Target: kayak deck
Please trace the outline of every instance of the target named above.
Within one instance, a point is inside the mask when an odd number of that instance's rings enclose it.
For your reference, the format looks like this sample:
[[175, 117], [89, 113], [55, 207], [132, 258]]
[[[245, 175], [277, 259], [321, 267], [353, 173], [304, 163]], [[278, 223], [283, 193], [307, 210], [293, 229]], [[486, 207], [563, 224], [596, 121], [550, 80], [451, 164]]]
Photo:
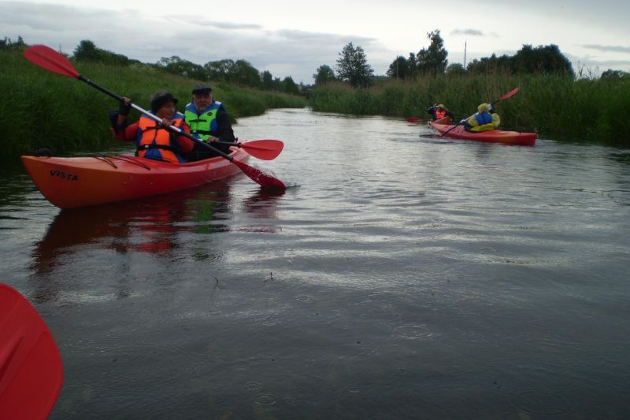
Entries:
[[[69, 158], [51, 157], [22, 156], [22, 161], [34, 183], [45, 198], [56, 206], [65, 209], [96, 205], [157, 195], [197, 186], [224, 178], [240, 172], [239, 168], [223, 157], [215, 157], [191, 163], [177, 164], [124, 155], [107, 157], [73, 157]], [[241, 149], [232, 148], [231, 156], [235, 161], [245, 162], [250, 156]]]
[[524, 133], [513, 131], [493, 130], [476, 133], [466, 131], [463, 125], [456, 126], [429, 122], [430, 127], [436, 130], [446, 137], [464, 140], [498, 143], [511, 145], [534, 146], [537, 135], [536, 133]]

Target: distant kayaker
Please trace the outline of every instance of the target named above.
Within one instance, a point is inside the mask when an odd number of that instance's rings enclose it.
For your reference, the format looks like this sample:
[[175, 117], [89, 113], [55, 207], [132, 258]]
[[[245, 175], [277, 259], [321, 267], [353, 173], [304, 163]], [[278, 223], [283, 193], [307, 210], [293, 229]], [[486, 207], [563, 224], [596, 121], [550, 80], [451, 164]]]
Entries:
[[496, 129], [500, 123], [500, 116], [492, 109], [492, 105], [487, 103], [483, 103], [478, 106], [478, 112], [467, 119], [461, 121], [460, 124], [464, 125], [466, 130], [472, 132], [482, 132]]
[[[205, 142], [212, 142], [216, 141], [232, 143], [236, 141], [227, 111], [224, 105], [220, 102], [213, 99], [212, 88], [206, 84], [197, 84], [192, 90], [192, 101], [186, 105], [184, 116], [191, 129], [191, 133], [196, 137]], [[195, 144], [193, 150], [185, 156], [188, 161], [195, 161], [219, 155], [201, 144]], [[213, 143], [213, 147], [225, 153], [230, 153], [229, 145]]]
[[136, 141], [137, 156], [149, 159], [179, 163], [187, 162], [181, 155], [192, 151], [194, 144], [193, 140], [166, 129], [170, 124], [178, 127], [186, 133], [190, 133], [190, 129], [184, 120], [184, 115], [175, 110], [175, 106], [178, 101], [171, 93], [164, 91], [158, 91], [152, 97], [150, 103], [151, 113], [163, 120], [160, 124], [143, 114], [137, 123], [129, 124], [127, 119], [131, 106], [130, 98], [123, 98], [124, 102], [120, 106], [118, 113], [112, 115], [114, 134], [117, 139], [123, 141]]
[[431, 114], [431, 120], [438, 123], [445, 124], [450, 124], [455, 117], [454, 113], [448, 110], [444, 105], [440, 103], [433, 106], [427, 109], [427, 113]]

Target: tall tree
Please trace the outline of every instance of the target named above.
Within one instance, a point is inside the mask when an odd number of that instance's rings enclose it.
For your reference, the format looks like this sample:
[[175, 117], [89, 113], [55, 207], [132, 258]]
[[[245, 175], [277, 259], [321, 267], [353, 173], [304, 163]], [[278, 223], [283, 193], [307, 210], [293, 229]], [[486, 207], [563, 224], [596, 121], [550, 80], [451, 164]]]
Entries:
[[446, 69], [446, 74], [449, 75], [465, 75], [466, 71], [461, 63], [455, 63], [448, 65]]
[[406, 58], [402, 56], [398, 56], [390, 65], [387, 74], [388, 77], [398, 79], [406, 79], [413, 76], [413, 72], [410, 66], [409, 62]]
[[127, 57], [121, 54], [117, 54], [109, 51], [98, 48], [91, 40], [82, 40], [74, 51], [74, 58], [80, 61], [95, 61], [108, 64], [121, 65], [126, 66], [134, 62], [138, 63], [138, 60], [131, 60]]
[[169, 73], [202, 80], [207, 80], [207, 74], [203, 66], [191, 62], [187, 60], [182, 59], [178, 56], [171, 56], [170, 58], [162, 57], [156, 64], [157, 66], [165, 69]]
[[445, 49], [443, 40], [440, 35], [440, 30], [437, 29], [428, 33], [427, 37], [431, 42], [428, 49], [421, 49], [416, 57], [417, 65], [417, 70], [421, 73], [434, 75], [444, 73], [448, 63], [447, 57], [448, 53]]
[[292, 77], [288, 76], [289, 77], [285, 77], [282, 81], [282, 91], [289, 94], [299, 94], [299, 89], [297, 84], [293, 81]]
[[264, 90], [272, 90], [276, 87], [274, 87], [273, 76], [268, 70], [266, 70], [261, 73], [261, 79], [262, 83], [261, 88]]
[[322, 65], [316, 70], [316, 74], [312, 75], [315, 80], [315, 85], [319, 85], [327, 83], [333, 81], [337, 79], [333, 70], [330, 66], [326, 65]]
[[537, 73], [575, 76], [570, 62], [560, 51], [557, 45], [551, 44], [552, 45], [533, 47], [530, 45], [524, 45], [511, 60], [511, 66], [514, 74], [533, 73]]
[[343, 49], [339, 54], [337, 61], [337, 74], [339, 79], [349, 83], [354, 87], [365, 87], [369, 86], [371, 78], [373, 74], [373, 70], [367, 62], [367, 59], [363, 49], [359, 46], [355, 47], [351, 41]]
[[75, 49], [73, 54], [75, 59], [83, 61], [96, 61], [100, 60], [101, 56], [99, 50], [96, 46], [94, 42], [89, 40], [82, 40], [79, 44]]
[[210, 80], [215, 80], [230, 81], [229, 78], [233, 71], [235, 64], [234, 60], [230, 59], [224, 59], [222, 60], [214, 61], [204, 64], [204, 68]]
[[251, 87], [256, 88], [260, 88], [262, 84], [259, 71], [254, 67], [247, 61], [243, 59], [235, 61], [233, 69], [233, 73], [230, 77], [231, 81], [242, 85]]

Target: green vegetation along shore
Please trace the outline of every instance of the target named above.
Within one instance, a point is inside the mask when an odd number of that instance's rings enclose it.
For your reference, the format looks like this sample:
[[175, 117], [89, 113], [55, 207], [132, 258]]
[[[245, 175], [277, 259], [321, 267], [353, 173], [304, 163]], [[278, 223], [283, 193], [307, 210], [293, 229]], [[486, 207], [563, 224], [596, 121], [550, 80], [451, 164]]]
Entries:
[[627, 120], [630, 110], [630, 78], [602, 79], [583, 79], [575, 80], [571, 77], [550, 75], [497, 76], [479, 75], [438, 75], [419, 77], [412, 81], [385, 80], [367, 88], [353, 88], [344, 83], [334, 82], [316, 87], [311, 93], [310, 104], [314, 111], [342, 113], [360, 115], [381, 115], [405, 118], [412, 117], [430, 118], [425, 109], [437, 102], [443, 103], [461, 119], [474, 113], [480, 102], [495, 100], [516, 87], [520, 87], [519, 93], [495, 105], [502, 120], [502, 128], [537, 132], [541, 137], [580, 142], [591, 142], [619, 146], [630, 146], [630, 125]]
[[[51, 148], [58, 155], [67, 152], [95, 152], [106, 150], [117, 144], [110, 134], [108, 112], [118, 108], [118, 104], [112, 98], [77, 80], [52, 73], [38, 67], [24, 59], [21, 51], [0, 50], [0, 89], [3, 93], [3, 99], [0, 103], [0, 124], [3, 128], [0, 137], [0, 160], [14, 158], [22, 154], [32, 152], [43, 147]], [[75, 66], [79, 73], [118, 94], [132, 98], [140, 106], [148, 110], [150, 96], [159, 89], [167, 89], [180, 99], [178, 109], [182, 109], [189, 100], [192, 86], [200, 81], [167, 73], [161, 70], [144, 66], [120, 66], [97, 63], [76, 63]], [[259, 115], [271, 108], [302, 108], [308, 105], [306, 99], [300, 96], [240, 87], [221, 82], [211, 83], [215, 99], [225, 103], [231, 118]]]

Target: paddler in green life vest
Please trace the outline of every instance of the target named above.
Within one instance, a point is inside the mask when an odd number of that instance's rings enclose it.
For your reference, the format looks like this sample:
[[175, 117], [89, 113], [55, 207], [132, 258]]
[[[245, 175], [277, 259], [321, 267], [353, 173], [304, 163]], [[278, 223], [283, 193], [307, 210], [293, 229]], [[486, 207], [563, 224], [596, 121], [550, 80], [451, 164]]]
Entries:
[[[191, 134], [203, 141], [208, 142], [215, 148], [220, 150], [226, 153], [230, 153], [229, 145], [213, 143], [215, 141], [232, 143], [236, 141], [226, 109], [222, 103], [213, 100], [212, 89], [208, 84], [198, 84], [192, 90], [192, 102], [186, 105], [184, 115], [186, 123], [190, 126]], [[194, 149], [184, 157], [190, 162], [217, 156], [215, 152], [206, 148], [199, 144], [195, 144]]]

